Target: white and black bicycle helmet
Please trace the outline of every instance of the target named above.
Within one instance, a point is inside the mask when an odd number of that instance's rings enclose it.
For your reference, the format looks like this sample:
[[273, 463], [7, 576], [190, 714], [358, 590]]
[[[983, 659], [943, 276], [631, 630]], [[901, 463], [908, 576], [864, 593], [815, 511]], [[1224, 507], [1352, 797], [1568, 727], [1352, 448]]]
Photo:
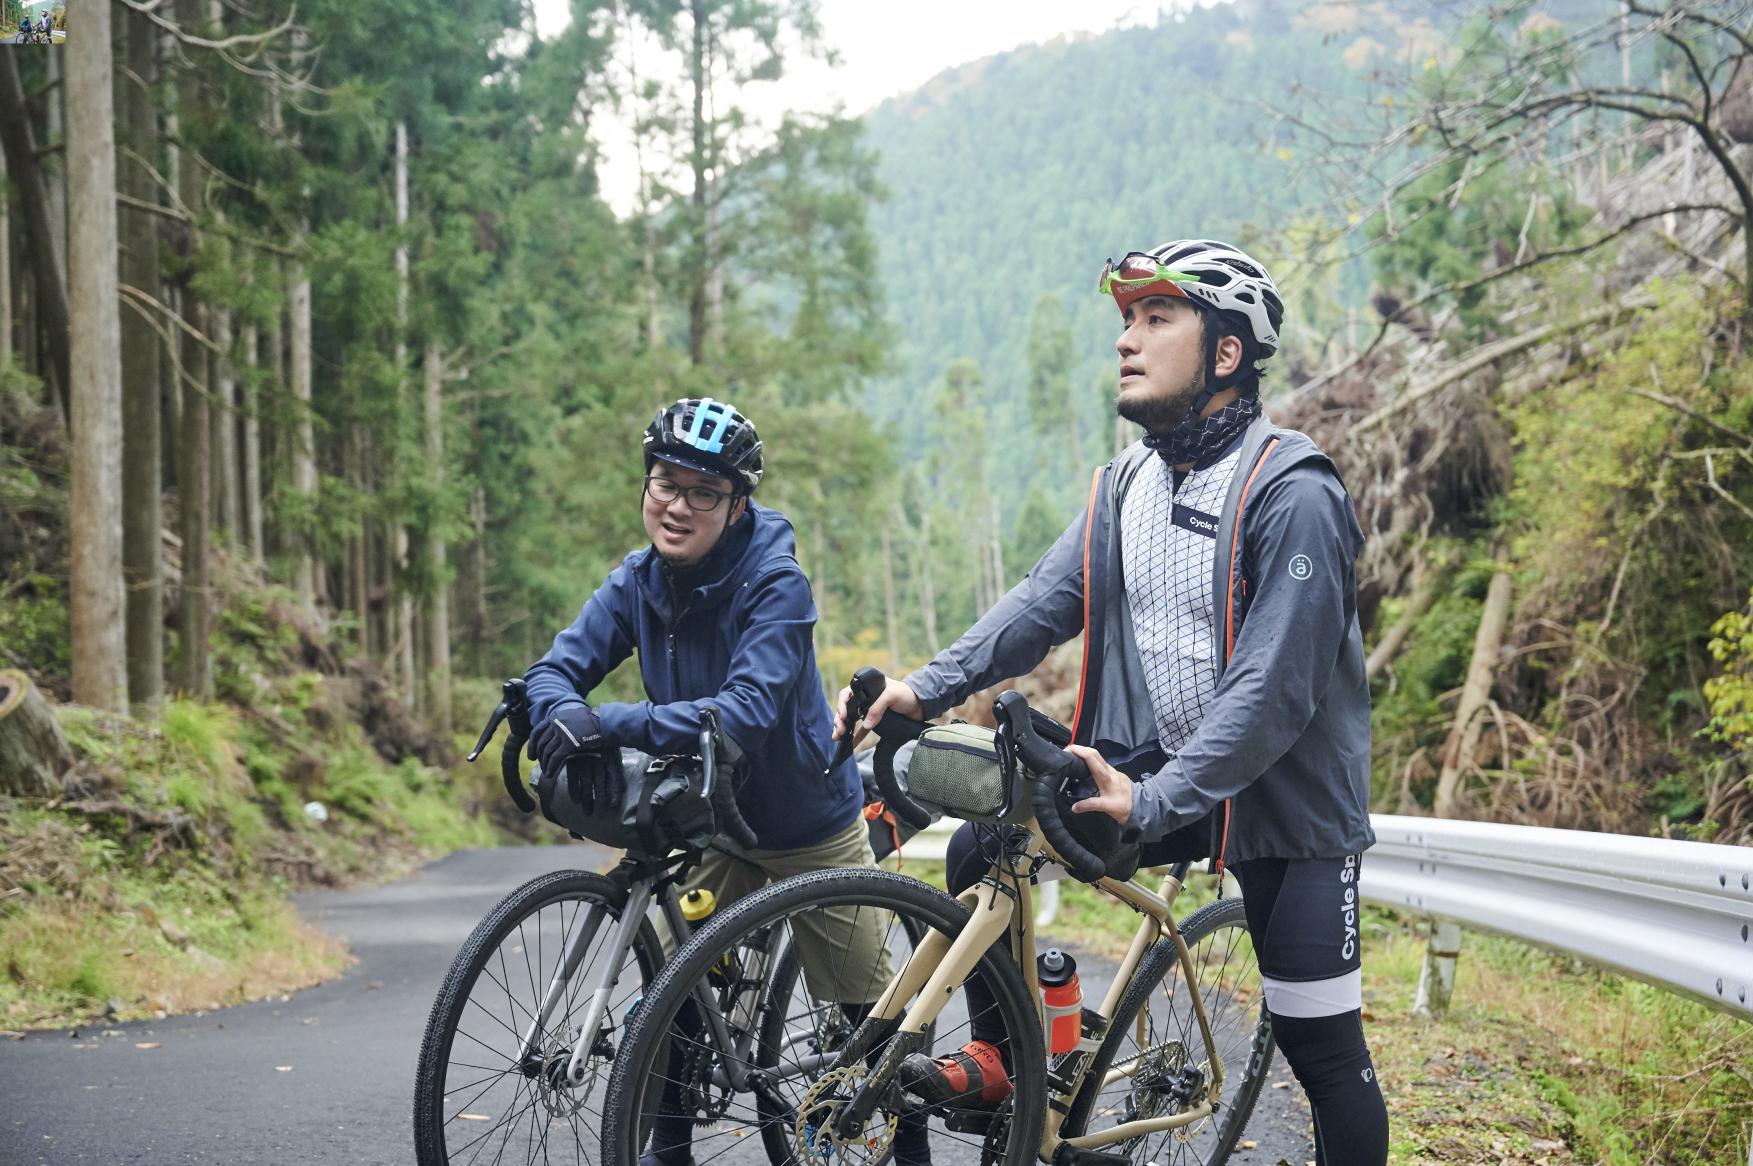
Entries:
[[1284, 310], [1282, 297], [1264, 266], [1231, 244], [1209, 240], [1177, 240], [1144, 252], [1134, 252], [1117, 262], [1110, 260], [1104, 272], [1103, 290], [1111, 292], [1122, 314], [1133, 301], [1149, 296], [1168, 295], [1194, 300], [1220, 313], [1249, 346], [1253, 370], [1258, 374], [1277, 349]]
[[644, 464], [648, 473], [656, 459], [732, 480], [740, 493], [752, 494], [761, 480], [763, 469], [762, 443], [753, 424], [730, 404], [709, 398], [686, 398], [658, 411], [643, 437]]

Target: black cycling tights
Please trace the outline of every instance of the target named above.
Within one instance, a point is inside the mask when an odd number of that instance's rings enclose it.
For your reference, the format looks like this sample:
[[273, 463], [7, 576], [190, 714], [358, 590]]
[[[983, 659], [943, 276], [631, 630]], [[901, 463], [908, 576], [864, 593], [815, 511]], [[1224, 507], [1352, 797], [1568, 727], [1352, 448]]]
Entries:
[[1359, 1009], [1342, 1014], [1317, 1017], [1273, 1016], [1273, 1030], [1276, 1043], [1308, 1096], [1314, 1127], [1317, 1166], [1384, 1166], [1388, 1159], [1388, 1117], [1365, 1041]]

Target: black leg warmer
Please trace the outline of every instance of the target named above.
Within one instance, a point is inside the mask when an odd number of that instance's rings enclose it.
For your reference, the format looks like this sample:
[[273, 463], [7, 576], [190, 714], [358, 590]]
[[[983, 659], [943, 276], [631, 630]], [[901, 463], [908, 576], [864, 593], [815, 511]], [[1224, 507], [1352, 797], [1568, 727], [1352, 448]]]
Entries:
[[1388, 1120], [1385, 1104], [1364, 1037], [1359, 1010], [1320, 1018], [1272, 1016], [1275, 1041], [1308, 1096], [1314, 1121], [1318, 1166], [1385, 1166], [1388, 1159]]

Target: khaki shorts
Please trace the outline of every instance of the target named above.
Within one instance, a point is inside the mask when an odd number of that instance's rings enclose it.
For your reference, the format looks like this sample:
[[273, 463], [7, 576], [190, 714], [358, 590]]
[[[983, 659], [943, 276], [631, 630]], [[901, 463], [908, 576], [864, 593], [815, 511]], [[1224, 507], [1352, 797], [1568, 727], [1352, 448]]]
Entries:
[[[811, 911], [792, 917], [808, 989], [818, 1001], [852, 1004], [875, 1002], [893, 974], [885, 937], [893, 917], [868, 907]], [[867, 823], [860, 816], [846, 830], [814, 846], [788, 850], [748, 850], [735, 855], [711, 848], [683, 883], [681, 890], [708, 889], [714, 896], [719, 910], [773, 881], [817, 870], [875, 867]], [[654, 921], [666, 958], [674, 955], [676, 945], [660, 912]]]

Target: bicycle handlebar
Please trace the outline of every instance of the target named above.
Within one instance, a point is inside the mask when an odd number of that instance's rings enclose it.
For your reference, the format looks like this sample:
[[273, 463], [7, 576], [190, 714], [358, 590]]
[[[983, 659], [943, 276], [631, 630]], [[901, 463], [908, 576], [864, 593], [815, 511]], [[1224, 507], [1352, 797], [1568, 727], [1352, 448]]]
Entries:
[[1029, 771], [1027, 787], [1031, 805], [1044, 836], [1075, 878], [1092, 884], [1106, 876], [1107, 869], [1105, 860], [1085, 847], [1070, 830], [1059, 811], [1058, 794], [1065, 786], [1087, 776], [1087, 767], [1081, 759], [1048, 743], [1036, 731], [1026, 698], [1014, 690], [1007, 690], [993, 703], [995, 717], [1011, 736], [1020, 759]]
[[523, 783], [518, 762], [518, 754], [530, 735], [527, 692], [523, 678], [511, 678], [502, 683], [502, 699], [493, 711], [474, 748], [467, 756], [467, 761], [474, 762], [490, 742], [502, 721], [510, 721], [510, 734], [501, 752], [501, 775], [508, 793], [520, 810], [528, 814], [537, 808], [535, 800]]
[[[721, 739], [718, 710], [709, 704], [702, 711], [702, 727], [700, 733], [700, 745], [703, 773], [703, 794], [713, 807], [719, 830], [744, 849], [754, 849], [758, 844], [756, 836], [741, 814], [731, 784], [718, 782], [718, 749]], [[728, 747], [727, 752], [735, 752], [735, 744], [723, 736], [722, 743]]]

